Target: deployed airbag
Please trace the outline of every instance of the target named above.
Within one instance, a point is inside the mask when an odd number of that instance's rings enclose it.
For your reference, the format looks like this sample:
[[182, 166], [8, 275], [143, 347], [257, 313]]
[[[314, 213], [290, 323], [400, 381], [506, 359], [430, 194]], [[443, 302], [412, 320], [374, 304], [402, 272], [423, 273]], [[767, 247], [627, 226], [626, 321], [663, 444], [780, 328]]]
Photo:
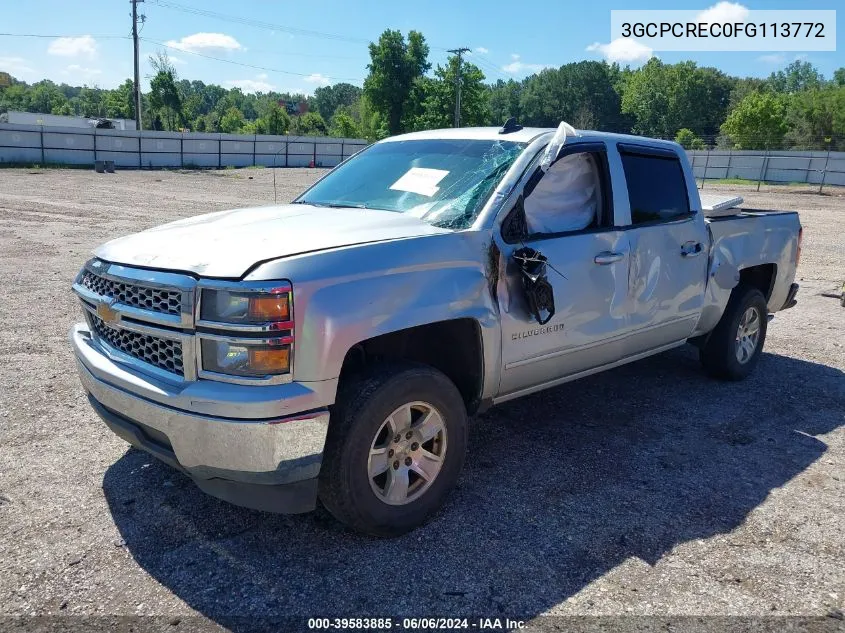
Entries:
[[586, 229], [593, 221], [596, 215], [597, 203], [597, 179], [594, 164], [588, 154], [580, 153], [566, 156], [551, 165], [524, 202], [527, 224], [531, 233], [556, 233]]

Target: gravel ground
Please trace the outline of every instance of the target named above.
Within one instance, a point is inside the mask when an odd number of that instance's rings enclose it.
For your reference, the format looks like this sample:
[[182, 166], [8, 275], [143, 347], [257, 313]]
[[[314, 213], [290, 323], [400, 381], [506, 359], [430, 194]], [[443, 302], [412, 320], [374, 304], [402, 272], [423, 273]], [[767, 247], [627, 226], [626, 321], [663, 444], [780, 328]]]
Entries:
[[[244, 510], [204, 495], [184, 476], [132, 449], [108, 431], [82, 397], [66, 335], [80, 313], [69, 284], [92, 248], [110, 238], [201, 212], [273, 201], [272, 170], [201, 172], [122, 172], [107, 176], [79, 170], [0, 170], [0, 502], [0, 615], [159, 615], [169, 624], [241, 628], [237, 616], [483, 616], [529, 619], [542, 615], [821, 615], [821, 623], [840, 627], [845, 600], [845, 379], [845, 310], [831, 294], [845, 277], [845, 197], [782, 188], [756, 193], [753, 188], [707, 186], [708, 191], [742, 192], [751, 207], [800, 209], [805, 234], [798, 308], [778, 314], [769, 329], [766, 351], [755, 374], [743, 384], [723, 384], [704, 377], [693, 349], [684, 348], [501, 406], [473, 422], [467, 466], [458, 489], [431, 524], [397, 540], [376, 540], [347, 533], [323, 512], [287, 517]], [[322, 172], [318, 170], [279, 170], [278, 200], [288, 201]]]

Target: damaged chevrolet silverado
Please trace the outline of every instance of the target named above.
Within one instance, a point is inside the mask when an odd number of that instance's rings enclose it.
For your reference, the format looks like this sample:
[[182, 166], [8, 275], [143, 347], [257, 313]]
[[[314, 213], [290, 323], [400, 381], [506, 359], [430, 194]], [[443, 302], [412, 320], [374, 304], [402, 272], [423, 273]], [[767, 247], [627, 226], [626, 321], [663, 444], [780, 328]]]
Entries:
[[511, 119], [503, 128], [465, 128], [412, 133], [379, 141], [335, 168], [290, 204], [219, 212], [177, 221], [99, 246], [73, 284], [85, 316], [70, 332], [81, 381], [93, 408], [119, 437], [189, 475], [202, 490], [232, 503], [267, 511], [295, 513], [314, 510], [317, 500], [351, 529], [375, 535], [398, 535], [419, 526], [440, 506], [459, 478], [467, 448], [467, 418], [493, 405], [690, 343], [698, 346], [704, 370], [720, 379], [744, 379], [759, 361], [771, 313], [794, 306], [802, 230], [796, 212], [737, 209], [739, 199], [702, 202], [685, 152], [673, 142], [587, 131], [522, 128]]

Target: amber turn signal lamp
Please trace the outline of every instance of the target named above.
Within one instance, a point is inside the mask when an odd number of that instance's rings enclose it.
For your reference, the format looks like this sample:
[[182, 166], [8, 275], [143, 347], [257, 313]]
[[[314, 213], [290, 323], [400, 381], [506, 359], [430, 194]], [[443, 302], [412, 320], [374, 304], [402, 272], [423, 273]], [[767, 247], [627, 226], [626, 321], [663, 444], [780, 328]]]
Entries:
[[249, 366], [251, 371], [255, 373], [278, 374], [288, 372], [290, 364], [289, 347], [279, 347], [277, 348], [249, 348]]
[[285, 293], [277, 295], [266, 295], [251, 297], [249, 301], [249, 318], [253, 321], [268, 321], [266, 322], [290, 321], [289, 295]]

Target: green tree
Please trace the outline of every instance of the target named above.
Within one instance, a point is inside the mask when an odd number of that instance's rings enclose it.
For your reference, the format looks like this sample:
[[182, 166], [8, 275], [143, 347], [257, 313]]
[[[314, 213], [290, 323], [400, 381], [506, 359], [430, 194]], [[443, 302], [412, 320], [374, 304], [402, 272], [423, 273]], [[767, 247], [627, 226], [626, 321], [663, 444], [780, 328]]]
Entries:
[[753, 92], [769, 92], [772, 88], [767, 79], [751, 78], [736, 78], [730, 96], [728, 110], [732, 110], [744, 97]]
[[306, 112], [305, 114], [298, 116], [292, 118], [291, 125], [291, 131], [293, 134], [307, 136], [324, 136], [328, 134], [328, 127], [320, 114], [316, 112]]
[[488, 105], [490, 112], [490, 124], [495, 125], [502, 125], [505, 121], [511, 117], [516, 117], [519, 121], [523, 121], [522, 111], [520, 105], [520, 99], [523, 88], [523, 83], [512, 79], [505, 81], [498, 79], [496, 83], [487, 87], [488, 91]]
[[557, 69], [546, 69], [526, 79], [520, 99], [523, 124], [550, 127], [556, 127], [563, 119], [578, 128], [614, 131], [629, 131], [631, 122], [621, 112], [621, 100], [616, 86], [618, 69], [603, 62], [584, 61], [564, 65]]
[[833, 84], [840, 87], [845, 86], [845, 67], [841, 67], [834, 72], [833, 79]]
[[87, 117], [96, 117], [105, 116], [105, 108], [103, 102], [103, 93], [100, 89], [83, 86], [76, 97], [70, 101], [77, 115]]
[[277, 103], [272, 103], [268, 108], [266, 113], [260, 120], [264, 121], [265, 132], [262, 133], [277, 135], [282, 135], [286, 134], [291, 125], [291, 119], [287, 112], [280, 107]]
[[403, 117], [414, 82], [428, 71], [430, 65], [427, 60], [429, 49], [422, 34], [415, 31], [409, 31], [407, 44], [400, 31], [386, 30], [381, 35], [378, 42], [369, 44], [371, 61], [368, 65], [369, 73], [364, 83], [364, 92], [374, 109], [385, 117], [390, 135], [401, 133]]
[[351, 84], [342, 82], [333, 85], [316, 88], [314, 96], [314, 107], [321, 115], [326, 120], [330, 120], [335, 114], [338, 108], [352, 105], [359, 100], [362, 93], [362, 89]]
[[705, 142], [691, 130], [687, 128], [683, 128], [675, 135], [675, 142], [679, 143], [685, 149], [698, 150], [705, 149]]
[[155, 73], [150, 83], [149, 103], [154, 115], [158, 116], [166, 130], [177, 130], [182, 124], [184, 119], [182, 109], [182, 99], [176, 84], [178, 77], [175, 70], [166, 53], [159, 53], [155, 56], [148, 59]]
[[769, 93], [763, 93], [755, 92], [748, 95], [734, 108], [721, 127], [723, 133], [729, 137], [734, 147], [741, 149], [778, 149], [782, 147], [787, 128], [786, 121], [786, 105], [782, 96]]
[[818, 71], [811, 63], [797, 60], [788, 65], [785, 69], [771, 74], [768, 81], [774, 91], [785, 93], [793, 93], [821, 87], [824, 81], [822, 76]]
[[236, 133], [244, 126], [245, 122], [244, 115], [237, 107], [231, 106], [225, 112], [220, 119], [219, 126], [219, 130], [224, 133]]
[[342, 138], [360, 138], [362, 134], [360, 127], [355, 119], [349, 110], [349, 106], [342, 106], [336, 110], [331, 120], [330, 131], [330, 136]]
[[360, 128], [362, 137], [368, 141], [373, 142], [386, 138], [390, 134], [387, 126], [387, 122], [384, 116], [373, 107], [368, 98], [364, 94], [357, 104], [357, 118]]
[[714, 136], [725, 116], [733, 84], [733, 80], [720, 71], [710, 68], [700, 68], [692, 61], [675, 64], [665, 64], [654, 57], [641, 68], [630, 75], [624, 85], [622, 97], [622, 111], [634, 116], [633, 132], [663, 138], [673, 138], [678, 129], [688, 128], [703, 138]]
[[4, 88], [0, 88], [0, 112], [13, 111], [30, 111], [30, 98], [28, 86], [25, 83], [13, 81], [11, 85]]
[[106, 116], [120, 118], [133, 119], [135, 115], [135, 111], [133, 94], [133, 83], [131, 79], [126, 79], [117, 89], [107, 91], [104, 99], [105, 103]]
[[[430, 129], [451, 127], [454, 123], [458, 66], [458, 57], [454, 55], [449, 57], [446, 67], [438, 65], [434, 72], [434, 78], [422, 78], [417, 81], [411, 99], [419, 104], [417, 108], [408, 108], [404, 125], [405, 129]], [[461, 125], [466, 126], [484, 125], [489, 118], [488, 101], [488, 92], [483, 83], [484, 75], [478, 67], [465, 61], [461, 61]]]
[[203, 117], [202, 116], [204, 122], [201, 127], [195, 128], [199, 131], [214, 132], [218, 132], [222, 131], [220, 127], [221, 123], [221, 114], [215, 110], [210, 112]]
[[32, 85], [29, 91], [29, 111], [44, 113], [51, 113], [55, 110], [59, 109], [67, 102], [67, 98], [61, 93], [56, 84], [49, 80], [43, 80]]
[[804, 91], [790, 95], [787, 101], [786, 123], [788, 130], [786, 134], [786, 145], [792, 149], [809, 150], [831, 149], [837, 151], [845, 150], [845, 87], [830, 85], [824, 88]]

